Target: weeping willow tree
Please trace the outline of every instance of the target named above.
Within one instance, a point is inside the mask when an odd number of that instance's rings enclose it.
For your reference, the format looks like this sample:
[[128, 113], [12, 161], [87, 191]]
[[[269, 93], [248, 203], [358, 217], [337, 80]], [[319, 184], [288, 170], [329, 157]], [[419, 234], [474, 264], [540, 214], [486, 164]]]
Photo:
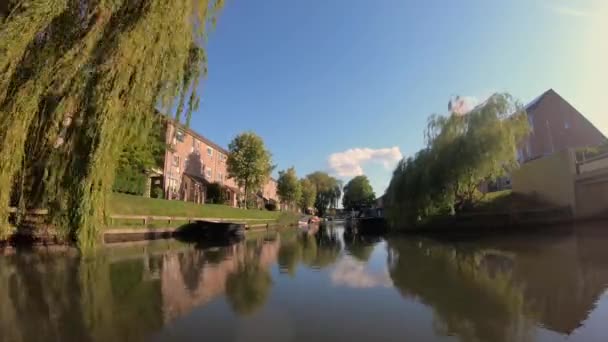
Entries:
[[433, 116], [429, 118], [426, 134], [427, 146], [412, 157], [402, 160], [396, 168], [386, 193], [387, 217], [394, 226], [402, 228], [422, 223], [429, 217], [470, 210], [480, 198], [478, 189], [481, 182], [494, 180], [507, 174], [517, 167], [516, 150], [529, 131], [525, 110], [508, 94], [495, 94], [484, 103], [465, 115], [452, 114], [448, 116]]
[[24, 0], [7, 2], [0, 15], [0, 240], [12, 233], [8, 223], [9, 205], [21, 207], [46, 207], [50, 209], [50, 219], [62, 235], [75, 238], [84, 250], [94, 245], [105, 217], [106, 197], [112, 186], [118, 157], [130, 140], [147, 135], [153, 121], [152, 109], [169, 112], [178, 98], [176, 118], [180, 119], [186, 96], [190, 99], [186, 113], [187, 120], [198, 103], [196, 85], [206, 69], [202, 46], [224, 0]]

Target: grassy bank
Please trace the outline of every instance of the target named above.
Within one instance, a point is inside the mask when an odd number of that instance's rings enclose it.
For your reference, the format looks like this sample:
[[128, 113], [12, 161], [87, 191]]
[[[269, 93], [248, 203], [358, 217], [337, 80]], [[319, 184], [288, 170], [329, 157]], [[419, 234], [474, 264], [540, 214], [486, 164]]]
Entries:
[[[251, 223], [262, 223], [258, 220], [266, 220], [283, 224], [288, 224], [297, 221], [297, 215], [293, 213], [252, 209], [248, 210], [230, 207], [225, 205], [209, 204], [202, 205], [189, 202], [163, 200], [123, 194], [113, 193], [109, 199], [109, 210], [110, 214], [123, 215], [141, 215], [182, 217], [225, 218], [236, 219], [242, 222]], [[147, 228], [159, 228], [176, 227], [184, 224], [188, 222], [174, 221], [169, 225], [165, 222], [160, 221], [149, 224]], [[141, 221], [118, 219], [113, 222], [112, 227], [123, 226], [142, 226]]]
[[541, 210], [555, 207], [556, 206], [541, 200], [541, 199], [526, 195], [514, 193], [510, 190], [488, 193], [482, 198], [470, 212], [471, 213], [483, 212], [498, 213], [505, 213], [530, 210]]
[[566, 207], [560, 207], [544, 201], [535, 196], [514, 193], [510, 190], [485, 194], [472, 208], [459, 212], [454, 215], [439, 215], [431, 216], [415, 225], [397, 227], [395, 229], [412, 232], [445, 233], [472, 233], [475, 237], [479, 233], [505, 233], [522, 228], [527, 229], [559, 224], [572, 221], [571, 211]]

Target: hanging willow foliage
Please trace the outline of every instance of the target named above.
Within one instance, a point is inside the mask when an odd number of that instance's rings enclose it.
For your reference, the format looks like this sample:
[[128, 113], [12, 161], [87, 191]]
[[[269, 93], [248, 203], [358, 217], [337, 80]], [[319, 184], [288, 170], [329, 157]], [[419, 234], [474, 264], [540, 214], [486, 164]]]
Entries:
[[94, 246], [105, 217], [105, 199], [112, 186], [117, 160], [126, 143], [139, 135], [146, 135], [152, 124], [154, 107], [168, 113], [178, 97], [181, 104], [187, 93], [192, 98], [188, 111], [197, 103], [196, 84], [206, 68], [202, 43], [210, 25], [223, 5], [223, 0], [24, 0], [9, 2], [0, 12], [0, 239], [9, 235], [8, 206], [49, 207], [52, 221], [64, 235], [76, 238], [81, 248], [86, 249]]

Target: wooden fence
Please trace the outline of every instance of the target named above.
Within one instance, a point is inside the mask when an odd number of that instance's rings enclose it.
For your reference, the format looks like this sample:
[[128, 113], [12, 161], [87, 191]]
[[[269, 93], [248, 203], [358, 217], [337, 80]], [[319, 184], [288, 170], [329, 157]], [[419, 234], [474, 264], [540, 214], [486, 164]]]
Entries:
[[[187, 222], [189, 223], [198, 221], [219, 222], [244, 223], [251, 222], [260, 222], [260, 223], [276, 221], [276, 219], [237, 218], [224, 218], [202, 217], [176, 216], [141, 215], [128, 215], [115, 214], [109, 215], [110, 225], [114, 225], [114, 220], [131, 220], [140, 221], [145, 226], [154, 221], [164, 221], [169, 225], [173, 222]], [[28, 209], [25, 215], [30, 215], [43, 216], [48, 215], [48, 209]], [[17, 213], [18, 209], [14, 207], [9, 207], [9, 213]]]
[[170, 225], [171, 223], [176, 221], [185, 222], [189, 223], [198, 221], [219, 222], [243, 223], [250, 222], [269, 222], [277, 220], [275, 219], [254, 219], [232, 218], [220, 218], [198, 217], [190, 217], [168, 216], [140, 215], [110, 215], [110, 224], [113, 225], [113, 221], [117, 219], [132, 220], [136, 220], [140, 221], [145, 225], [146, 225], [153, 221], [163, 221]]

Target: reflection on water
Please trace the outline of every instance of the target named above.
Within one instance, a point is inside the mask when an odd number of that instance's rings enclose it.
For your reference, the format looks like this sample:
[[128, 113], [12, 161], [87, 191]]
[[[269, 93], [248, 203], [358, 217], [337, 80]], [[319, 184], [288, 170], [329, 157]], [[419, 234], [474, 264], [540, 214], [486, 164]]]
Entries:
[[465, 341], [608, 341], [608, 294], [608, 232], [603, 232], [604, 223], [594, 227], [580, 227], [574, 234], [549, 237], [534, 235], [453, 242], [408, 237], [378, 238], [353, 235], [338, 226], [323, 227], [313, 234], [292, 230], [277, 234], [261, 234], [229, 246], [201, 246], [166, 240], [149, 243], [124, 244], [106, 248], [93, 259], [81, 259], [74, 251], [18, 252], [0, 257], [0, 341], [115, 341], [170, 340], [230, 340], [325, 341], [345, 339], [356, 341], [410, 339], [420, 341], [452, 340]]

